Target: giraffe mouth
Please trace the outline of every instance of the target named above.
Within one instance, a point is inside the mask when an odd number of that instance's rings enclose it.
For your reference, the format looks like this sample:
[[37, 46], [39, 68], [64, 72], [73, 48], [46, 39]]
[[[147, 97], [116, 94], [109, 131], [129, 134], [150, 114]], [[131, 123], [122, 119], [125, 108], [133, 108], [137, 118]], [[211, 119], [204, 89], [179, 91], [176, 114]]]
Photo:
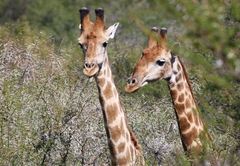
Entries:
[[143, 78], [141, 82], [140, 79], [137, 77], [130, 77], [128, 80], [128, 82], [125, 88], [125, 91], [129, 93], [135, 92], [139, 90], [142, 87], [152, 82], [157, 82], [155, 81], [159, 80], [159, 78], [155, 79], [147, 79], [145, 75], [144, 80]]
[[125, 88], [125, 91], [129, 93], [132, 93], [137, 91], [142, 87], [148, 84], [148, 81], [144, 81], [144, 82], [141, 83], [143, 84], [137, 84], [133, 85], [127, 84]]
[[97, 76], [102, 68], [103, 63], [100, 63], [91, 68], [88, 68], [84, 67], [83, 71], [85, 75], [89, 77], [89, 78]]
[[98, 72], [99, 71], [98, 67], [94, 67], [96, 68], [90, 69], [92, 70], [84, 68], [83, 71], [84, 74], [90, 78], [91, 77], [95, 76]]
[[152, 80], [148, 79], [143, 81], [141, 85], [141, 87], [142, 87], [150, 83], [156, 82], [157, 81], [161, 79], [162, 78], [157, 78], [155, 79], [150, 79]]
[[144, 81], [141, 85], [141, 87], [142, 87], [148, 84], [148, 81]]

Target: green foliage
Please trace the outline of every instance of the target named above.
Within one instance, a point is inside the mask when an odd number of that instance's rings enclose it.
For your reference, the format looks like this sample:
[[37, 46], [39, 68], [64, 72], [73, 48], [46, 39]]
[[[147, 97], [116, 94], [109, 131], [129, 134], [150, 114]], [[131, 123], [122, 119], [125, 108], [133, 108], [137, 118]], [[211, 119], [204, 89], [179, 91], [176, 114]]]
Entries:
[[2, 0], [0, 4], [0, 13], [1, 17], [0, 20], [0, 24], [4, 24], [4, 23], [12, 20], [16, 21], [17, 20], [23, 15], [26, 10], [27, 6], [32, 2], [29, 0]]
[[[50, 163], [59, 165], [69, 163], [68, 157], [75, 163], [84, 164], [85, 160], [89, 161], [90, 156], [96, 156], [91, 152], [92, 148], [85, 150], [85, 146], [96, 148], [93, 140], [98, 137], [91, 137], [92, 129], [88, 123], [83, 123], [88, 117], [89, 112], [81, 113], [86, 109], [93, 111], [92, 115], [98, 113], [92, 108], [89, 109], [88, 102], [92, 95], [96, 93], [86, 91], [86, 81], [82, 80], [77, 71], [69, 70], [71, 60], [70, 55], [74, 53], [72, 50], [60, 47], [56, 51], [52, 40], [43, 32], [36, 34], [29, 27], [27, 23], [23, 23], [11, 28], [12, 33], [7, 33], [6, 37], [1, 40], [1, 83], [1, 102], [0, 106], [1, 114], [0, 118], [1, 132], [1, 165], [15, 165], [19, 164], [24, 165], [40, 164], [44, 165]], [[96, 131], [103, 133], [103, 126]], [[2, 32], [7, 31], [7, 27], [1, 29]], [[74, 143], [75, 150], [71, 147]], [[82, 157], [86, 154], [86, 159]]]
[[50, 1], [42, 0], [31, 1], [25, 0], [18, 1], [4, 0], [0, 4], [1, 23], [0, 32], [0, 165], [66, 165], [109, 164], [109, 155], [101, 110], [98, 99], [96, 84], [88, 80], [82, 73], [82, 54], [77, 44], [79, 17], [79, 9], [84, 6], [88, 7], [91, 11], [91, 20], [95, 19], [93, 10], [98, 7], [105, 8], [107, 27], [116, 22], [120, 22], [115, 39], [109, 41], [108, 52], [115, 82], [125, 107], [130, 126], [142, 146], [147, 165], [188, 165], [189, 163], [182, 150], [178, 129], [169, 93], [166, 85], [163, 81], [151, 84], [133, 94], [125, 94], [124, 89], [126, 81], [147, 43], [147, 34], [151, 27], [155, 26], [159, 28], [164, 27], [168, 28], [168, 39], [169, 47], [181, 57], [186, 65], [193, 88], [204, 120], [217, 146], [221, 165], [239, 165], [240, 131], [240, 101], [240, 76], [240, 41], [239, 37], [240, 21], [240, 4], [237, 0], [225, 1], [195, 1], [173, 0], [163, 3], [156, 1], [125, 1], [101, 1], [93, 0], [89, 1], [71, 0]]

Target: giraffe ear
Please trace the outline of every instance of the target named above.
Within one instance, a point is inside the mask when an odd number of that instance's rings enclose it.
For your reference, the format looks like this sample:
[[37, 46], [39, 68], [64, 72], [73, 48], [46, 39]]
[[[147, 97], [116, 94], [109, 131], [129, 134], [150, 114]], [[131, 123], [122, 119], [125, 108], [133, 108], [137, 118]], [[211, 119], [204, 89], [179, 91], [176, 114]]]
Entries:
[[169, 53], [172, 65], [174, 63], [177, 56], [176, 54], [172, 53], [170, 51], [167, 53]]
[[80, 34], [82, 32], [81, 25], [80, 23], [79, 26]]
[[119, 23], [118, 22], [114, 24], [108, 28], [105, 32], [106, 35], [108, 39], [113, 39], [115, 35], [115, 33], [118, 27]]

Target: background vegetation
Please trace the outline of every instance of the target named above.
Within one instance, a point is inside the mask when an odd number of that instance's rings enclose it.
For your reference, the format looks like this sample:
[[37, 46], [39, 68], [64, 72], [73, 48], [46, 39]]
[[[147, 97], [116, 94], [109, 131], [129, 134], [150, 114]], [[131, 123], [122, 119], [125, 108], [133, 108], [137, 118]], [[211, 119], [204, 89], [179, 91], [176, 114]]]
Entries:
[[127, 79], [147, 42], [147, 30], [154, 26], [168, 28], [168, 43], [170, 48], [180, 55], [187, 67], [196, 98], [202, 113], [203, 120], [207, 125], [217, 146], [222, 165], [239, 165], [240, 151], [240, 31], [240, 2], [236, 0], [226, 0], [216, 1], [212, 0], [198, 1], [173, 0], [166, 2], [155, 0], [148, 1], [124, 0], [116, 1], [104, 0], [100, 1], [96, 0], [61, 0], [57, 1], [37, 0], [1, 0], [0, 5], [0, 136], [0, 165], [94, 165], [109, 164], [109, 155], [100, 104], [99, 105], [96, 84], [83, 75], [82, 70], [83, 59], [81, 50], [77, 44], [79, 18], [79, 8], [86, 6], [91, 10], [91, 19], [95, 20], [94, 9], [100, 7], [105, 9], [107, 25], [109, 26], [116, 22], [120, 22], [115, 39], [109, 42], [108, 52], [110, 59], [115, 82], [125, 107], [131, 128], [142, 146], [147, 165], [184, 165], [188, 164], [182, 149], [175, 117], [170, 97], [166, 83], [163, 81], [149, 85], [134, 94], [125, 94], [124, 89]]

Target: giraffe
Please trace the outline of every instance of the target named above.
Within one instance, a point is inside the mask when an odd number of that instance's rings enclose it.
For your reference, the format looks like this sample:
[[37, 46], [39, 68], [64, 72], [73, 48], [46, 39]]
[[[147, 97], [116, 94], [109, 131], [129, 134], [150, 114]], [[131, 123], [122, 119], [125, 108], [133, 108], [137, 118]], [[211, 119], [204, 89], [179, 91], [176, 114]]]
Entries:
[[80, 23], [79, 27], [81, 34], [78, 40], [80, 46], [83, 52], [85, 62], [83, 71], [86, 76], [94, 78], [96, 82], [99, 94], [99, 99], [102, 109], [104, 124], [108, 141], [108, 145], [110, 152], [111, 164], [115, 166], [116, 165], [126, 166], [131, 165], [144, 165], [144, 159], [142, 153], [141, 147], [138, 142], [132, 131], [131, 131], [126, 117], [124, 108], [119, 97], [119, 95], [115, 85], [110, 67], [106, 48], [107, 46], [108, 40], [114, 38], [115, 33], [119, 23], [115, 23], [106, 30], [105, 29], [106, 24], [104, 17], [104, 10], [100, 8], [95, 9], [96, 19], [95, 23], [91, 22], [89, 16], [89, 9], [84, 7], [79, 10], [81, 23]]
[[209, 134], [201, 119], [199, 111], [195, 100], [187, 73], [182, 61], [178, 55], [174, 55], [168, 50], [166, 46], [167, 34], [167, 29], [163, 27], [160, 31], [160, 38], [158, 35], [158, 28], [154, 27], [151, 30], [150, 36], [148, 40], [148, 47], [143, 50], [141, 59], [137, 63], [130, 78], [128, 80], [125, 89], [126, 92], [130, 93], [134, 92], [151, 82], [154, 82], [163, 79], [167, 81], [175, 111], [176, 116], [180, 135], [184, 151], [188, 154], [193, 151], [198, 152], [202, 151], [204, 145], [212, 142], [212, 139]]

